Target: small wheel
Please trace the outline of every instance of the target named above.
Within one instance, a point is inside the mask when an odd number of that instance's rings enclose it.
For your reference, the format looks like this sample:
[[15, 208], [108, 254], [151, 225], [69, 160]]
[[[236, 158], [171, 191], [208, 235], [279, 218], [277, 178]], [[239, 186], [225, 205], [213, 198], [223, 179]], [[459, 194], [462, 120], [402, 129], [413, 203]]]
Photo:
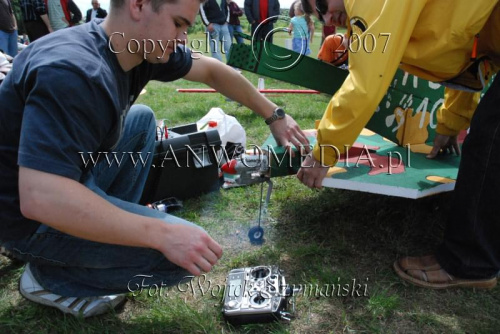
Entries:
[[254, 244], [262, 244], [263, 242], [263, 238], [264, 232], [262, 227], [258, 226], [253, 226], [249, 231], [248, 235], [251, 243]]

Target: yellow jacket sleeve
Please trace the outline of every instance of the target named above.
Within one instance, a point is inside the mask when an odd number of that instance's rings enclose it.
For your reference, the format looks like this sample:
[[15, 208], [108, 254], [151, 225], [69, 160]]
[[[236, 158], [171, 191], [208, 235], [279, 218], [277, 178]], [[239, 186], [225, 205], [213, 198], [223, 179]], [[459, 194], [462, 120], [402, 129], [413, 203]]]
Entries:
[[437, 114], [438, 126], [437, 124], [436, 132], [443, 135], [452, 136], [458, 135], [460, 131], [468, 128], [475, 110], [478, 104], [481, 93], [474, 93], [445, 88], [445, 100], [443, 105], [439, 110]]
[[[346, 10], [352, 27], [356, 20], [365, 24], [355, 24], [354, 28], [365, 25], [367, 30], [361, 31], [353, 29], [352, 41], [349, 54], [349, 65], [350, 73], [341, 88], [333, 97], [328, 105], [318, 128], [317, 143], [313, 150], [314, 157], [324, 165], [333, 166], [338, 160], [337, 154], [342, 152], [353, 143], [374, 112], [386, 92], [399, 65], [420, 14], [428, 0], [345, 0]], [[377, 42], [374, 48], [373, 38]]]

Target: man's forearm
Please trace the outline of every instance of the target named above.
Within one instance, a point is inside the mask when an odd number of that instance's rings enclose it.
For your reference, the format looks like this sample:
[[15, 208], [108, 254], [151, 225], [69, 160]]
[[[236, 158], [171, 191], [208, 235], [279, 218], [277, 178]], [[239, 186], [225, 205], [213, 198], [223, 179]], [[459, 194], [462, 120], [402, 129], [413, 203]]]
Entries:
[[226, 79], [222, 79], [222, 76], [217, 75], [212, 77], [212, 81], [208, 85], [232, 99], [244, 105], [265, 119], [272, 116], [273, 112], [277, 105], [266, 98], [242, 75], [229, 67], [225, 66], [225, 70], [228, 72]]
[[222, 255], [222, 248], [204, 231], [198, 227], [179, 224], [169, 224], [161, 220], [127, 212], [113, 205], [83, 185], [73, 180], [60, 176], [21, 167], [19, 171], [19, 186], [21, 211], [25, 217], [38, 221], [67, 234], [97, 242], [129, 246], [145, 247], [160, 251], [169, 261], [186, 269], [194, 275], [200, 275], [203, 271], [208, 273]]
[[[184, 78], [188, 80], [201, 82], [206, 84], [232, 99], [246, 106], [265, 119], [272, 116], [277, 106], [258, 92], [246, 78], [228, 66], [212, 58], [202, 57], [194, 60], [190, 71]], [[282, 146], [291, 147], [292, 144], [297, 147], [302, 146], [309, 147], [309, 142], [306, 135], [300, 128], [293, 118], [288, 115], [270, 124], [270, 130], [277, 142]]]
[[133, 214], [116, 207], [81, 184], [71, 179], [26, 168], [20, 167], [19, 176], [20, 203], [22, 213], [28, 218], [38, 221], [62, 232], [88, 240], [105, 243], [152, 248], [156, 248], [160, 241], [154, 239], [163, 233], [162, 228], [167, 226], [162, 221]]
[[202, 57], [193, 61], [193, 70], [185, 78], [189, 80], [202, 82], [213, 88], [224, 95], [244, 105], [264, 118], [272, 116], [274, 109], [278, 106], [267, 99], [243, 76], [228, 66], [214, 59], [206, 57]]

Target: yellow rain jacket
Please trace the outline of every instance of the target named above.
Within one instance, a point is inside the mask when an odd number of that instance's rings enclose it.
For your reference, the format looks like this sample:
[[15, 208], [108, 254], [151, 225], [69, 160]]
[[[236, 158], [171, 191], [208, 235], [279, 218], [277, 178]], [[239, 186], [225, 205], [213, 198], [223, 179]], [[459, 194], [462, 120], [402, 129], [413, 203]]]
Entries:
[[[334, 165], [338, 159], [333, 149], [327, 149], [328, 145], [334, 145], [342, 154], [346, 145], [351, 145], [372, 116], [387, 90], [398, 67], [422, 78], [436, 82], [443, 82], [454, 78], [465, 71], [470, 65], [475, 36], [479, 33], [477, 58], [488, 56], [490, 71], [497, 72], [500, 64], [500, 4], [498, 0], [344, 0], [349, 21], [349, 29], [352, 33], [349, 60], [350, 73], [341, 88], [332, 98], [319, 125], [317, 143], [313, 151], [314, 158], [326, 165]], [[478, 101], [478, 94], [455, 90], [447, 88], [445, 92], [445, 102], [438, 114], [438, 133], [455, 136], [462, 128], [467, 128]], [[326, 146], [323, 150], [319, 146]]]

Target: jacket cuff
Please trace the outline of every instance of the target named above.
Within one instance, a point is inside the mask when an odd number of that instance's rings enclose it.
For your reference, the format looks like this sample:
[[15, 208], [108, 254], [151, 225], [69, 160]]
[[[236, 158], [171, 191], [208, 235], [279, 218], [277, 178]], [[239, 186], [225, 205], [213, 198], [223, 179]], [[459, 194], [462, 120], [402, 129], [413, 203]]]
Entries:
[[470, 126], [469, 120], [465, 116], [455, 114], [441, 107], [437, 114], [437, 120], [438, 124], [436, 130], [439, 134], [452, 136], [458, 134], [461, 130], [466, 129]]
[[460, 132], [460, 130], [456, 130], [448, 128], [445, 124], [441, 123], [438, 123], [436, 130], [436, 133], [447, 136], [457, 136]]
[[320, 147], [317, 142], [313, 149], [312, 153], [314, 158], [318, 161], [324, 166], [333, 167], [337, 163], [338, 159], [338, 149], [337, 149], [332, 146], [327, 145], [323, 145]]

